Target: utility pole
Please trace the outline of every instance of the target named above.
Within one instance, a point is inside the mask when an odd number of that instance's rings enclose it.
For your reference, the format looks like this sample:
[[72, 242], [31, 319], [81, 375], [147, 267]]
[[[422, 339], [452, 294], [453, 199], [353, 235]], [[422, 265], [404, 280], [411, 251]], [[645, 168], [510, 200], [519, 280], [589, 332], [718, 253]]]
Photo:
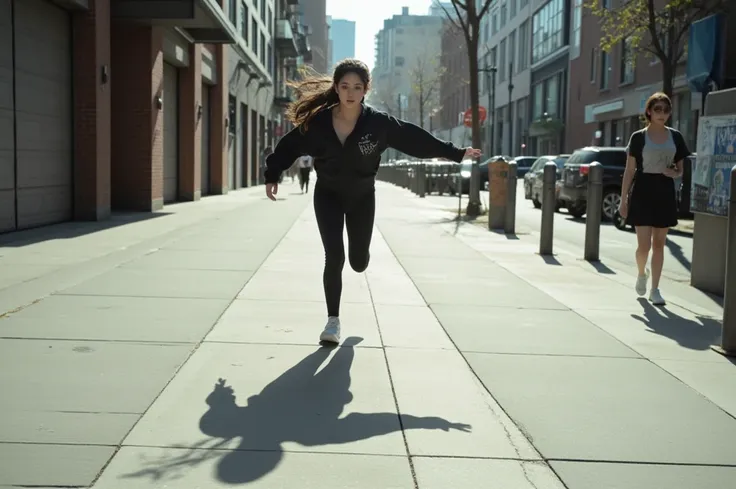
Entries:
[[514, 87], [512, 82], [513, 70], [513, 61], [509, 65], [509, 75], [508, 90], [509, 94], [508, 119], [508, 123], [510, 139], [510, 149], [508, 155], [513, 158], [518, 155], [515, 152], [513, 134], [512, 101], [512, 94]]
[[485, 73], [488, 87], [488, 108], [489, 112], [488, 116], [489, 126], [488, 130], [489, 148], [489, 157], [494, 156], [494, 140], [495, 118], [495, 90], [497, 67], [489, 65], [488, 57], [486, 57], [485, 67], [478, 70]]

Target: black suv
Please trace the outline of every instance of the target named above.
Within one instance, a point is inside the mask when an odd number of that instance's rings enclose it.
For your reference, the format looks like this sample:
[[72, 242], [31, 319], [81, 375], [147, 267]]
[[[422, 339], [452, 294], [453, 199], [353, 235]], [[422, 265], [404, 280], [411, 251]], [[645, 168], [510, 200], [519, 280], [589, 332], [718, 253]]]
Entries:
[[589, 165], [594, 162], [599, 162], [603, 167], [603, 190], [602, 213], [603, 220], [613, 220], [618, 209], [621, 199], [621, 189], [624, 171], [626, 166], [627, 156], [625, 148], [619, 147], [586, 147], [575, 151], [565, 164], [562, 173], [560, 194], [559, 198], [572, 216], [579, 218], [586, 214], [587, 200], [587, 189], [589, 169]]

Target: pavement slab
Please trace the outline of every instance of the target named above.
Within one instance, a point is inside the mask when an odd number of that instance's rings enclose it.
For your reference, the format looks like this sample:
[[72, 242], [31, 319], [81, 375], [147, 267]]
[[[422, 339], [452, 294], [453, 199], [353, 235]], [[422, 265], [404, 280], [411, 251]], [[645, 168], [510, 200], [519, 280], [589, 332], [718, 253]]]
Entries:
[[563, 481], [568, 489], [692, 489], [724, 489], [733, 486], [733, 482], [736, 478], [736, 467], [701, 466], [693, 465], [682, 466], [670, 465], [577, 462], [561, 461], [552, 461], [551, 466]]
[[91, 485], [99, 473], [101, 469], [114, 453], [117, 448], [106, 446], [58, 445], [38, 444], [12, 444], [0, 442], [0, 487], [6, 486], [17, 487], [37, 487], [50, 486], [57, 487], [87, 487]]
[[462, 308], [449, 305], [436, 304], [431, 307], [437, 317], [460, 350], [464, 352], [476, 352], [518, 354], [564, 355], [627, 357], [639, 357], [639, 355], [609, 334], [575, 312], [567, 310], [547, 310], [504, 307], [466, 306]]
[[[459, 352], [447, 350], [391, 349], [386, 351], [389, 368], [405, 430], [409, 454], [454, 457], [490, 457], [529, 460], [540, 458], [536, 451], [476, 378]], [[410, 429], [415, 421], [413, 416], [436, 417], [438, 429]]]
[[[540, 489], [566, 489], [546, 463], [535, 461], [501, 460], [495, 459], [426, 457], [414, 456], [412, 462], [416, 473], [419, 489]], [[592, 484], [587, 489], [598, 487]]]
[[0, 318], [0, 337], [13, 338], [34, 338], [147, 342], [174, 342], [197, 343], [210, 330], [230, 302], [226, 299], [199, 299], [195, 301], [183, 298], [129, 297], [83, 295], [52, 295], [24, 309]]
[[375, 311], [384, 347], [436, 349], [447, 349], [455, 351], [455, 347], [431, 309], [426, 306], [415, 306], [384, 304], [375, 304]]
[[736, 453], [729, 448], [736, 433], [736, 421], [710, 401], [654, 364], [643, 359], [562, 357], [466, 353], [465, 357], [481, 380], [512, 418], [531, 438], [535, 446], [546, 459], [632, 462], [649, 463], [736, 465]]
[[[297, 270], [289, 271], [263, 270], [256, 273], [238, 295], [238, 299], [261, 300], [272, 300], [290, 302], [314, 301], [324, 304], [324, 291], [322, 285], [322, 272], [316, 270], [308, 272]], [[371, 304], [370, 290], [363, 274], [357, 274], [348, 269], [343, 273], [342, 303], [358, 303]]]
[[105, 273], [76, 286], [66, 289], [59, 293], [67, 295], [97, 295], [139, 297], [151, 297], [205, 299], [231, 299], [236, 296], [253, 274], [253, 271], [231, 271], [164, 269], [142, 269], [118, 268]]
[[95, 489], [150, 489], [166, 487], [206, 488], [211, 489], [241, 486], [256, 489], [288, 488], [313, 489], [415, 489], [408, 459], [404, 457], [326, 453], [313, 453], [258, 451], [227, 451], [167, 449], [144, 447], [123, 447], [94, 486]]
[[[326, 318], [326, 311], [324, 303], [315, 301], [309, 302], [290, 301], [286, 308], [283, 302], [262, 300], [237, 299], [230, 306], [207, 337], [205, 341], [216, 342], [278, 344], [296, 344], [316, 346]], [[362, 346], [381, 347], [381, 340], [372, 304], [366, 303], [342, 303], [341, 308], [341, 321], [345, 334], [363, 337]]]
[[[125, 445], [193, 448], [204, 439], [219, 439], [228, 441], [222, 448], [245, 450], [298, 451], [402, 455], [406, 453], [382, 349], [345, 346], [334, 348], [317, 346], [205, 343], [194, 354], [125, 440]], [[347, 338], [343, 341], [349, 345], [359, 340]], [[426, 429], [434, 428], [433, 421], [429, 419]]]

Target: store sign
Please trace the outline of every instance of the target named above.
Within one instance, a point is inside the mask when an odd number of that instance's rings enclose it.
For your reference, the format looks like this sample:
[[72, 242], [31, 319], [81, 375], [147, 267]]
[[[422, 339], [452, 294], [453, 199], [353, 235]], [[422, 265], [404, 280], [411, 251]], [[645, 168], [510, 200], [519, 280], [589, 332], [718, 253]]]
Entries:
[[736, 115], [726, 115], [724, 116], [706, 116], [700, 119], [698, 131], [697, 148], [697, 157], [692, 170], [691, 197], [691, 211], [695, 212], [727, 217], [730, 193], [730, 176], [731, 170], [736, 164]]

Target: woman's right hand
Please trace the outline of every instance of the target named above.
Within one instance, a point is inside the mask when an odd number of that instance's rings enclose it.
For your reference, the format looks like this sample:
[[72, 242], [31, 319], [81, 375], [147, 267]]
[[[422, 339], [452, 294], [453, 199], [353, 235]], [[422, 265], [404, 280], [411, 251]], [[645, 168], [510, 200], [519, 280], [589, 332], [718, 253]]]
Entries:
[[627, 219], [628, 211], [628, 203], [626, 200], [622, 199], [621, 203], [620, 203], [618, 211], [620, 216], [625, 219], [626, 217]]
[[266, 194], [269, 199], [273, 201], [277, 201], [276, 196], [278, 192], [278, 183], [267, 183], [266, 186]]

